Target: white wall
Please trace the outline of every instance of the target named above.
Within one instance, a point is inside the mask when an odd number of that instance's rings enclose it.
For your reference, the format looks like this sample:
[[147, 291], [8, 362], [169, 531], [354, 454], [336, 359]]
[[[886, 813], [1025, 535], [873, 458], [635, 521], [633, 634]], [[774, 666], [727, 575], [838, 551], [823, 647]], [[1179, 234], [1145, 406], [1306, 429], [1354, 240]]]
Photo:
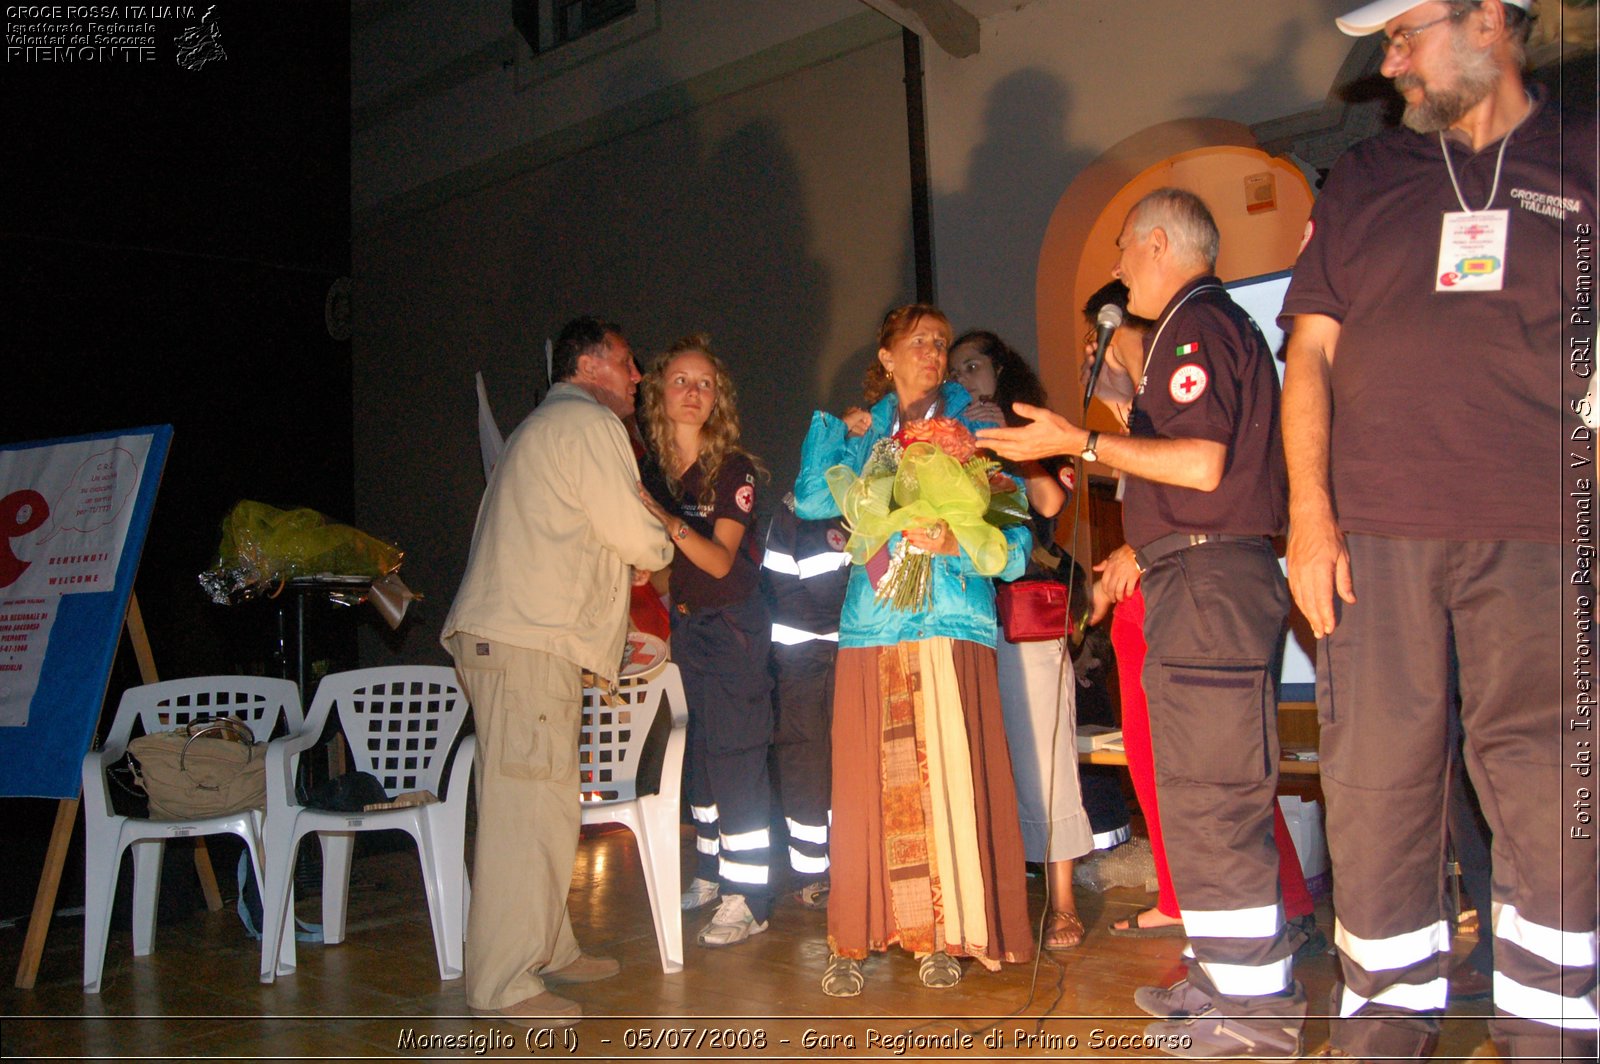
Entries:
[[472, 167], [483, 166], [516, 149], [867, 10], [856, 0], [645, 0], [657, 10], [656, 28], [593, 60], [543, 80], [516, 56], [526, 50], [511, 23], [511, 0], [419, 0], [397, 5], [380, 0], [358, 0], [353, 4], [352, 95], [356, 121], [352, 147], [353, 208], [359, 222], [391, 198]]
[[[936, 274], [939, 299], [958, 324], [991, 326], [1027, 353], [1036, 348], [1033, 277], [1043, 231], [1059, 195], [1082, 168], [1118, 140], [1152, 124], [1195, 115], [1253, 123], [1319, 106], [1352, 43], [1331, 22], [1351, 0], [1034, 0], [983, 19], [979, 53], [955, 60], [930, 41], [924, 47]], [[476, 181], [497, 180], [518, 169], [518, 154], [573, 132], [632, 106], [658, 106], [661, 92], [703, 78], [869, 11], [860, 0], [657, 0], [656, 29], [565, 73], [532, 82], [526, 66], [501, 67], [519, 51], [507, 0], [420, 0], [400, 5], [356, 0], [352, 74], [356, 116], [352, 168], [357, 228], [424, 189], [437, 201]]]
[[[353, 242], [356, 525], [404, 547], [406, 582], [427, 596], [399, 637], [363, 644], [362, 660], [438, 660], [437, 630], [461, 577], [483, 480], [477, 453], [473, 372], [483, 370], [501, 429], [509, 434], [543, 390], [543, 342], [576, 313], [594, 313], [619, 320], [643, 363], [687, 331], [708, 330], [737, 384], [746, 446], [766, 460], [774, 474], [757, 499], [766, 512], [792, 484], [810, 411], [855, 401], [879, 321], [887, 308], [910, 299], [910, 201], [900, 32], [891, 21], [850, 0], [847, 19], [683, 81], [673, 81], [562, 131], [510, 145], [488, 164], [472, 162], [473, 152], [439, 140], [434, 125], [396, 113], [391, 120], [415, 138], [419, 153], [443, 153], [459, 168], [437, 179], [445, 164], [434, 158], [370, 177], [399, 189], [358, 222]], [[419, 112], [452, 112], [454, 124], [473, 125], [477, 112], [449, 91], [420, 100]], [[509, 97], [479, 105], [486, 126], [508, 120]]]
[[[993, 326], [1026, 351], [1034, 349], [1033, 274], [1043, 228], [1060, 193], [1081, 168], [1118, 140], [1154, 123], [1200, 115], [1251, 123], [1319, 106], [1351, 44], [1332, 24], [1351, 0], [1034, 0], [983, 19], [979, 53], [954, 60], [929, 40], [924, 45], [938, 296], [958, 323]], [[523, 47], [510, 24], [510, 0], [418, 0], [402, 5], [356, 0], [352, 82], [356, 118], [352, 159], [353, 205], [359, 228], [400, 197], [475, 170], [515, 169], [515, 153], [661, 93], [867, 12], [862, 0], [657, 0], [656, 29], [571, 70], [539, 81], [512, 60]]]
[[1182, 117], [1212, 117], [1252, 123], [1320, 106], [1352, 44], [1333, 25], [1333, 17], [1352, 6], [1351, 0], [1037, 0], [1024, 8], [984, 19], [979, 54], [958, 60], [927, 44], [925, 55], [937, 297], [958, 328], [991, 327], [1031, 358], [1036, 347], [1034, 277], [1041, 242], [1055, 202], [1079, 171], [1117, 141], [1150, 125]]
[[[912, 295], [909, 179], [899, 27], [858, 0], [657, 0], [649, 31], [568, 71], [545, 77], [529, 67], [510, 22], [510, 0], [358, 0], [353, 6], [356, 524], [408, 549], [407, 579], [425, 594], [415, 632], [363, 656], [438, 657], [433, 635], [460, 577], [480, 486], [473, 415], [472, 371], [484, 368], [503, 429], [515, 427], [542, 384], [542, 343], [567, 316], [588, 311], [619, 317], [643, 357], [689, 329], [711, 329], [739, 382], [747, 440], [775, 469], [767, 505], [789, 485], [809, 409], [838, 409], [855, 397], [881, 313]], [[1041, 241], [1056, 201], [1078, 172], [1109, 146], [1145, 126], [1192, 114], [1259, 122], [1319, 105], [1349, 47], [1330, 19], [1349, 0], [1201, 0], [1037, 0], [984, 21], [980, 53], [958, 61], [924, 44], [938, 297], [958, 327], [990, 326], [1030, 355], [1035, 346], [1034, 279]]]

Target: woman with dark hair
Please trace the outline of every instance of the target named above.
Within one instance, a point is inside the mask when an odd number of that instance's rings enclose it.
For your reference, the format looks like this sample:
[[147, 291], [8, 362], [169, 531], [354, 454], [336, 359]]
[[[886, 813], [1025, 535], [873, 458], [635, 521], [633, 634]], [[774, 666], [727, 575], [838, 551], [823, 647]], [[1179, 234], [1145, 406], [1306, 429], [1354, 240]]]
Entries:
[[[969, 415], [974, 422], [1015, 425], [1025, 423], [1012, 412], [1011, 405], [1018, 402], [1035, 406], [1046, 406], [1046, 392], [1036, 373], [1026, 360], [994, 333], [984, 330], [970, 330], [956, 339], [951, 348], [951, 377], [968, 389], [974, 400]], [[1007, 470], [1023, 481], [1031, 508], [1037, 514], [1051, 519], [1064, 507], [1068, 491], [1058, 475], [1067, 462], [1048, 460], [1006, 463]]]
[[[1075, 860], [1094, 849], [1093, 829], [1084, 807], [1078, 772], [1076, 737], [1076, 681], [1065, 630], [1059, 639], [1012, 643], [1001, 635], [996, 648], [1000, 691], [1027, 860], [1046, 865], [1049, 906], [1041, 945], [1048, 950], [1065, 950], [1079, 946], [1086, 932], [1076, 909], [1072, 880]], [[1045, 390], [1028, 362], [993, 332], [977, 330], [964, 333], [952, 346], [952, 374], [975, 398], [973, 420], [1019, 424], [1012, 403], [1046, 406]], [[1056, 461], [1008, 463], [1005, 470], [1024, 482], [1031, 512], [1034, 547], [1029, 556], [1028, 576], [1066, 581], [1075, 575], [1070, 561], [1054, 545], [1055, 518], [1066, 502], [1072, 466]]]
[[766, 930], [771, 908], [768, 755], [773, 729], [767, 661], [771, 626], [758, 585], [759, 572], [747, 533], [754, 522], [756, 480], [766, 470], [741, 445], [734, 384], [702, 332], [681, 339], [657, 360], [643, 382], [643, 418], [649, 455], [643, 470], [647, 505], [672, 535], [677, 554], [670, 575], [673, 659], [679, 666], [690, 709], [687, 740], [686, 793], [697, 831], [698, 868], [682, 906], [695, 909], [721, 896], [720, 908], [696, 938], [703, 947], [728, 947]]
[[[926, 987], [950, 987], [962, 978], [958, 956], [971, 956], [987, 969], [1031, 957], [1022, 846], [995, 671], [995, 623], [993, 581], [979, 574], [947, 525], [941, 521], [892, 536], [885, 552], [904, 541], [932, 556], [931, 593], [925, 605], [903, 609], [875, 598], [884, 554], [852, 567], [840, 627], [834, 702], [831, 885], [828, 907], [830, 960], [821, 987], [830, 996], [856, 996], [865, 984], [861, 961], [896, 944], [919, 958], [919, 977]], [[951, 331], [947, 318], [931, 305], [915, 304], [890, 312], [879, 331], [877, 359], [866, 380], [867, 410], [852, 408], [840, 417], [817, 411], [805, 442], [796, 492], [798, 516], [816, 520], [840, 513], [824, 474], [836, 465], [860, 474], [875, 443], [913, 421], [940, 416], [967, 423], [971, 398], [962, 386], [945, 380]], [[1025, 526], [1006, 528], [1006, 565], [998, 579], [1012, 579], [1023, 571], [1028, 538]]]

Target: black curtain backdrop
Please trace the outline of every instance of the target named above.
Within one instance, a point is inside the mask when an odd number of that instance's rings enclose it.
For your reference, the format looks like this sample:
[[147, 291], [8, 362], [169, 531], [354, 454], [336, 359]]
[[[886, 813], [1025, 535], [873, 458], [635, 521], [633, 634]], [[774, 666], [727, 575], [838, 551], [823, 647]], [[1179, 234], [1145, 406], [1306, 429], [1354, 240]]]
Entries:
[[[0, 444], [159, 423], [175, 425], [175, 435], [136, 586], [162, 678], [233, 671], [274, 673], [275, 608], [260, 602], [230, 608], [209, 604], [195, 578], [214, 559], [222, 516], [240, 498], [309, 506], [348, 521], [352, 510], [351, 344], [331, 337], [323, 317], [329, 286], [350, 273], [350, 5], [329, 0], [226, 1], [171, 9], [175, 17], [155, 19], [151, 50], [92, 58], [9, 48], [36, 18], [8, 18], [3, 113], [9, 161], [1, 170], [0, 277], [3, 281]], [[55, 803], [18, 799], [5, 812], [24, 838], [0, 880], [0, 919], [27, 914]], [[195, 70], [180, 66], [174, 38], [196, 26], [224, 52]], [[137, 674], [125, 645], [108, 691], [107, 713]], [[82, 892], [81, 859], [69, 863], [58, 905], [74, 905]]]

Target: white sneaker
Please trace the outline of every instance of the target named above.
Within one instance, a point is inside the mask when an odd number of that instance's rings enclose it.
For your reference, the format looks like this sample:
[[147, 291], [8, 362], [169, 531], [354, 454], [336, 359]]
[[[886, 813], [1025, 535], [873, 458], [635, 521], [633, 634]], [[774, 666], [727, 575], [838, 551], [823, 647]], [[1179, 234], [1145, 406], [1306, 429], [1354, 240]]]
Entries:
[[717, 882], [701, 878], [695, 877], [681, 898], [681, 910], [686, 911], [691, 911], [702, 907], [717, 899], [719, 892], [719, 886]]
[[742, 895], [728, 895], [723, 897], [719, 908], [710, 921], [698, 934], [697, 941], [702, 947], [715, 948], [735, 945], [744, 941], [752, 935], [767, 931], [768, 923], [756, 921]]

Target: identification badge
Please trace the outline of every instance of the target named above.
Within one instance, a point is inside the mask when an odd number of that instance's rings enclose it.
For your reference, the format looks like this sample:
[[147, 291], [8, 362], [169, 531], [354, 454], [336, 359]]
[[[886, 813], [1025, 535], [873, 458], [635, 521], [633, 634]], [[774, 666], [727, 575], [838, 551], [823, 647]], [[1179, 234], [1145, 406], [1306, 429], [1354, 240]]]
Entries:
[[1445, 212], [1443, 218], [1435, 291], [1442, 292], [1499, 291], [1503, 289], [1509, 210], [1502, 209], [1473, 212]]

